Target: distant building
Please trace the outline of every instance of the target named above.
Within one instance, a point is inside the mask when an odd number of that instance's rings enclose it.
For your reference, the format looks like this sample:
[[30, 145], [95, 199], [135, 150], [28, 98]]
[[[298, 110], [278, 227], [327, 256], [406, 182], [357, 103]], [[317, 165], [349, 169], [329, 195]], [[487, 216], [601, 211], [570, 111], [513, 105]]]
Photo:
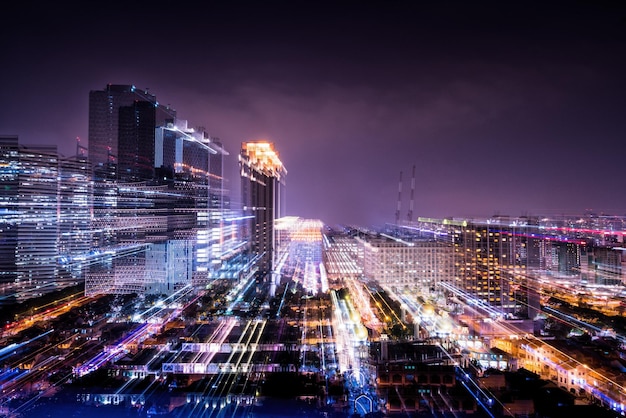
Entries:
[[582, 276], [588, 283], [610, 285], [626, 284], [626, 248], [619, 246], [598, 246], [595, 245], [584, 248], [581, 254], [581, 270]]
[[329, 282], [340, 287], [344, 286], [343, 279], [347, 278], [358, 279], [363, 277], [363, 245], [353, 237], [348, 235], [331, 232], [332, 233], [325, 233], [323, 242], [324, 248], [323, 254]]
[[283, 217], [276, 220], [274, 227], [275, 233], [275, 243], [274, 247], [275, 259], [279, 259], [274, 269], [275, 273], [291, 276], [301, 280], [304, 287], [308, 293], [315, 294], [328, 290], [327, 274], [322, 262], [322, 235], [323, 221], [315, 219], [303, 219], [296, 217]]
[[375, 236], [359, 238], [363, 248], [363, 277], [375, 280], [382, 285], [400, 289], [404, 288], [426, 292], [435, 291], [441, 282], [448, 282], [452, 276], [453, 266], [452, 259], [453, 253], [451, 247], [439, 241], [425, 239], [408, 241], [387, 236]]
[[483, 221], [475, 221], [444, 219], [420, 218], [411, 228], [418, 236], [430, 237], [453, 248], [453, 268], [452, 277], [443, 284], [446, 290], [454, 293], [467, 304], [483, 308], [486, 313], [501, 314], [512, 314], [523, 317], [534, 317], [539, 309], [539, 298], [532, 286], [527, 285], [528, 276], [527, 272], [529, 264], [538, 265], [539, 249], [535, 241], [535, 237], [527, 226], [527, 220], [520, 220], [504, 218], [496, 218]]
[[469, 301], [478, 301], [497, 308], [501, 312], [528, 316], [528, 301], [526, 281], [527, 260], [526, 251], [528, 240], [523, 226], [518, 226], [508, 221], [503, 222], [483, 223], [472, 222], [463, 227], [457, 236], [458, 240], [455, 244], [455, 251], [457, 267], [457, 274], [462, 284], [463, 291], [470, 297]]

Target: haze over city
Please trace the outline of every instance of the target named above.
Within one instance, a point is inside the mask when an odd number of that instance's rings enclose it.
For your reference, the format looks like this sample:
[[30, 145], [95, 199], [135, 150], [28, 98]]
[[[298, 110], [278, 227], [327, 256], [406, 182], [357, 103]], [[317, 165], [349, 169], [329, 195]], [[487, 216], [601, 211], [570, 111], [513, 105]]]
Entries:
[[102, 89], [108, 84], [132, 84], [155, 95], [160, 103], [175, 107], [179, 117], [221, 139], [230, 156], [231, 174], [227, 174], [234, 202], [238, 201], [237, 154], [242, 142], [263, 139], [274, 143], [288, 172], [287, 214], [319, 219], [328, 224], [378, 225], [394, 219], [398, 198], [399, 174], [403, 172], [402, 217], [406, 217], [413, 165], [416, 169], [414, 212], [417, 216], [456, 217], [533, 214], [580, 213], [589, 210], [623, 215], [626, 201], [622, 188], [626, 99], [626, 7], [616, 2], [451, 2], [439, 3], [398, 1], [392, 2], [211, 2], [200, 6], [178, 2], [174, 7], [109, 2], [83, 10], [54, 3], [22, 4], [19, 10], [5, 16], [0, 40], [2, 47], [0, 133], [19, 136], [21, 144], [56, 144], [64, 155], [74, 154], [77, 136], [87, 142], [88, 91]]

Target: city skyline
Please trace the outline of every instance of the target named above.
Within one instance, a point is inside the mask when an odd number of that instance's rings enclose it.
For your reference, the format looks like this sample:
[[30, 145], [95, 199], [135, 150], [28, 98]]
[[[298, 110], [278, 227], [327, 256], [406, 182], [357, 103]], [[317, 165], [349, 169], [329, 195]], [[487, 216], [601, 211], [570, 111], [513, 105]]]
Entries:
[[289, 172], [286, 213], [333, 223], [369, 225], [393, 221], [397, 209], [399, 174], [403, 175], [401, 218], [406, 220], [413, 166], [417, 167], [413, 215], [433, 217], [581, 213], [587, 209], [623, 216], [626, 200], [620, 186], [624, 131], [626, 53], [626, 8], [608, 3], [563, 2], [503, 6], [493, 2], [434, 5], [406, 3], [284, 3], [244, 3], [150, 12], [137, 5], [126, 5], [121, 13], [112, 6], [83, 15], [47, 4], [15, 14], [1, 31], [5, 62], [1, 72], [5, 85], [1, 90], [0, 133], [18, 136], [23, 144], [56, 144], [62, 154], [71, 155], [76, 148], [76, 137], [87, 140], [88, 93], [108, 84], [133, 84], [154, 94], [159, 102], [173, 106], [181, 118], [219, 138], [230, 155], [231, 172], [225, 174], [232, 187], [231, 197], [238, 197], [236, 154], [242, 142], [261, 140], [273, 141]]
[[[626, 217], [588, 216], [567, 219], [494, 217], [480, 221], [422, 218], [380, 228], [327, 228], [317, 220], [282, 215], [287, 170], [273, 142], [244, 142], [239, 154], [242, 210], [233, 209], [222, 192], [223, 144], [203, 131], [194, 130], [133, 85], [107, 85], [106, 90], [89, 92], [89, 153], [100, 158], [59, 157], [56, 145], [22, 145], [16, 136], [0, 136], [3, 217], [1, 259], [5, 259], [0, 304], [1, 411], [17, 417], [80, 415], [195, 416], [263, 417], [277, 409], [285, 416], [303, 416], [302, 406], [314, 417], [398, 417], [412, 414], [468, 416], [513, 416], [513, 411], [541, 416], [565, 416], [592, 409], [612, 417], [623, 415], [626, 398], [623, 381], [626, 256], [624, 241]], [[516, 386], [518, 378], [535, 383]], [[300, 404], [296, 414], [289, 404]]]

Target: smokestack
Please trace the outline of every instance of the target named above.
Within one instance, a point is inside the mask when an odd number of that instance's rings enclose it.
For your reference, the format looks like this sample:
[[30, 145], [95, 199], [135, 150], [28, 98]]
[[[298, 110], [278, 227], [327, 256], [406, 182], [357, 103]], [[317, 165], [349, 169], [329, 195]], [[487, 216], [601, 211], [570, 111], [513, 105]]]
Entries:
[[402, 182], [402, 171], [400, 171], [400, 176], [398, 190], [398, 199], [397, 203], [396, 220], [396, 224], [399, 224], [400, 217], [401, 203]]
[[413, 219], [413, 209], [414, 199], [415, 179], [415, 165], [413, 165], [412, 172], [411, 188], [410, 199], [410, 204], [407, 218], [410, 223]]

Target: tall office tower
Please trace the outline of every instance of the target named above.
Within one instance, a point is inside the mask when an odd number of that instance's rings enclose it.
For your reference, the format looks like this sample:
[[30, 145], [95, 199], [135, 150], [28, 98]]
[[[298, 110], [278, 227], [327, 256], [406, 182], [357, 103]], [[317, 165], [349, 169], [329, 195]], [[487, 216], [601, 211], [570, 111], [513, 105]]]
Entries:
[[167, 185], [155, 184], [155, 133], [158, 126], [175, 117], [175, 111], [159, 104], [154, 95], [130, 85], [109, 85], [102, 90], [89, 92], [89, 159], [93, 166], [93, 261], [86, 279], [86, 293], [117, 292], [122, 293], [139, 292], [145, 290], [145, 253], [151, 241], [162, 238], [168, 227], [166, 210], [170, 205], [163, 200], [168, 200]]
[[[107, 94], [91, 91], [89, 103], [95, 103], [90, 115], [90, 123], [94, 121], [94, 132], [99, 132], [101, 119], [114, 121], [112, 114], [95, 115], [102, 112], [102, 101], [115, 99], [118, 106], [116, 123], [118, 127], [117, 155], [108, 151], [93, 159], [95, 165], [94, 198], [94, 241], [98, 262], [91, 267], [86, 282], [86, 294], [91, 295], [101, 293], [145, 293], [177, 290], [187, 285], [199, 286], [217, 276], [223, 277], [230, 257], [238, 253], [228, 250], [237, 245], [224, 225], [224, 210], [228, 204], [223, 185], [223, 158], [227, 154], [218, 138], [212, 138], [201, 128], [188, 128], [186, 120], [177, 120], [173, 112], [160, 108], [152, 96], [146, 98], [145, 94], [129, 104], [125, 101], [139, 93], [130, 86], [109, 86]], [[96, 146], [99, 141], [90, 141], [90, 145]]]
[[109, 84], [103, 90], [91, 91], [89, 95], [89, 136], [88, 140], [89, 158], [94, 166], [95, 178], [114, 178], [128, 183], [152, 178], [154, 173], [154, 154], [155, 128], [174, 118], [177, 114], [174, 110], [159, 104], [155, 96], [147, 91], [142, 91], [131, 85], [115, 85]]
[[126, 182], [135, 182], [145, 180], [152, 180], [154, 176], [154, 158], [155, 148], [154, 139], [156, 124], [156, 106], [152, 102], [140, 101], [134, 101], [130, 106], [119, 106], [119, 118], [117, 166], [118, 180]]
[[274, 220], [283, 216], [283, 206], [286, 170], [272, 144], [267, 142], [244, 142], [242, 146], [239, 157], [243, 214], [249, 217], [244, 228], [244, 236], [249, 237], [250, 253], [259, 268], [259, 273], [265, 278], [272, 273], [275, 242]]
[[162, 126], [157, 127], [155, 139], [155, 155], [154, 164], [157, 170], [159, 180], [173, 179], [177, 181], [190, 182], [208, 187], [207, 206], [213, 208], [221, 208], [229, 205], [224, 187], [223, 166], [223, 158], [229, 154], [224, 148], [219, 138], [211, 137], [201, 128], [196, 129], [188, 128], [186, 120], [169, 120]]

